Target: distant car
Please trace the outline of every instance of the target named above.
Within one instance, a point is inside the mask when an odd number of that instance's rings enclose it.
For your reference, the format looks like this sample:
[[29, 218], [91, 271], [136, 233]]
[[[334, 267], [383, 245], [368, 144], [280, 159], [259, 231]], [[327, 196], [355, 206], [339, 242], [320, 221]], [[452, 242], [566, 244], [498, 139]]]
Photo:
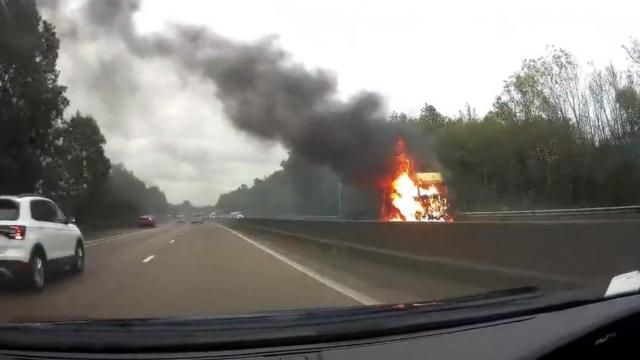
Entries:
[[39, 290], [44, 289], [47, 269], [54, 265], [61, 265], [79, 273], [85, 269], [85, 249], [83, 235], [76, 225], [74, 218], [68, 218], [52, 200], [38, 195], [22, 195], [20, 196], [0, 196], [0, 277], [7, 277], [20, 280], [33, 289]]
[[181, 223], [185, 223], [186, 220], [184, 215], [177, 215], [176, 218], [176, 223], [181, 224]]
[[236, 212], [232, 212], [229, 214], [229, 218], [234, 219], [243, 219], [245, 217], [241, 212], [237, 211]]
[[155, 218], [151, 215], [143, 215], [138, 218], [138, 226], [141, 227], [156, 227], [156, 225]]
[[203, 224], [204, 222], [204, 214], [200, 213], [199, 213], [192, 215], [190, 223], [192, 224]]

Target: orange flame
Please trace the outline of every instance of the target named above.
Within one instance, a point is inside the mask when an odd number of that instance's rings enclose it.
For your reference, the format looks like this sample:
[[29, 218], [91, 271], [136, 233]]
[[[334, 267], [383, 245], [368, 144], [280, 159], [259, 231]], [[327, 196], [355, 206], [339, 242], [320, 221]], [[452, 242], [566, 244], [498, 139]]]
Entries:
[[403, 139], [399, 137], [393, 164], [393, 174], [383, 183], [384, 195], [381, 218], [386, 221], [453, 221], [449, 211], [449, 206], [444, 185], [441, 181], [421, 181], [413, 167], [413, 163], [406, 153]]

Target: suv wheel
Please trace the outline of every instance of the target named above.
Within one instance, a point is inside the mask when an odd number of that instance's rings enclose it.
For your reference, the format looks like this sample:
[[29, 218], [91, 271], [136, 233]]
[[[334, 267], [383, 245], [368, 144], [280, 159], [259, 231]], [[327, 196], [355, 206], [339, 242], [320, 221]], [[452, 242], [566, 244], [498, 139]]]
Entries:
[[41, 252], [36, 251], [31, 257], [29, 264], [29, 271], [27, 275], [27, 284], [30, 288], [38, 291], [43, 289], [45, 285], [45, 275], [46, 261], [44, 257]]
[[85, 253], [84, 248], [81, 243], [76, 244], [74, 260], [72, 267], [72, 270], [77, 273], [80, 273], [84, 271], [85, 265]]

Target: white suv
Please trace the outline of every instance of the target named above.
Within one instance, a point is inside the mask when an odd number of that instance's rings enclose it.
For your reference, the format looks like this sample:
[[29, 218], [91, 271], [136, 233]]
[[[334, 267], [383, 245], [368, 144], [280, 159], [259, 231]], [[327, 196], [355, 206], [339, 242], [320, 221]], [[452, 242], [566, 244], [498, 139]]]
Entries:
[[23, 195], [19, 196], [0, 196], [0, 276], [23, 280], [29, 286], [40, 291], [45, 285], [45, 270], [52, 265], [62, 265], [70, 268], [76, 272], [83, 272], [85, 264], [85, 252], [83, 236], [73, 220], [66, 217], [57, 205], [51, 200], [41, 196], [33, 195]]

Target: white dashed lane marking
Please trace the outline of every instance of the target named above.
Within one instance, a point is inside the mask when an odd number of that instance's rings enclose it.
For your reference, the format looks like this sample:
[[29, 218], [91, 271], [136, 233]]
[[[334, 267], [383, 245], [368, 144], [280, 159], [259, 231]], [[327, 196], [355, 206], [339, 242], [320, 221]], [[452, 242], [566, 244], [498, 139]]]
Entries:
[[144, 263], [146, 263], [150, 261], [156, 256], [153, 255], [151, 255], [149, 256], [143, 260], [141, 261]]

